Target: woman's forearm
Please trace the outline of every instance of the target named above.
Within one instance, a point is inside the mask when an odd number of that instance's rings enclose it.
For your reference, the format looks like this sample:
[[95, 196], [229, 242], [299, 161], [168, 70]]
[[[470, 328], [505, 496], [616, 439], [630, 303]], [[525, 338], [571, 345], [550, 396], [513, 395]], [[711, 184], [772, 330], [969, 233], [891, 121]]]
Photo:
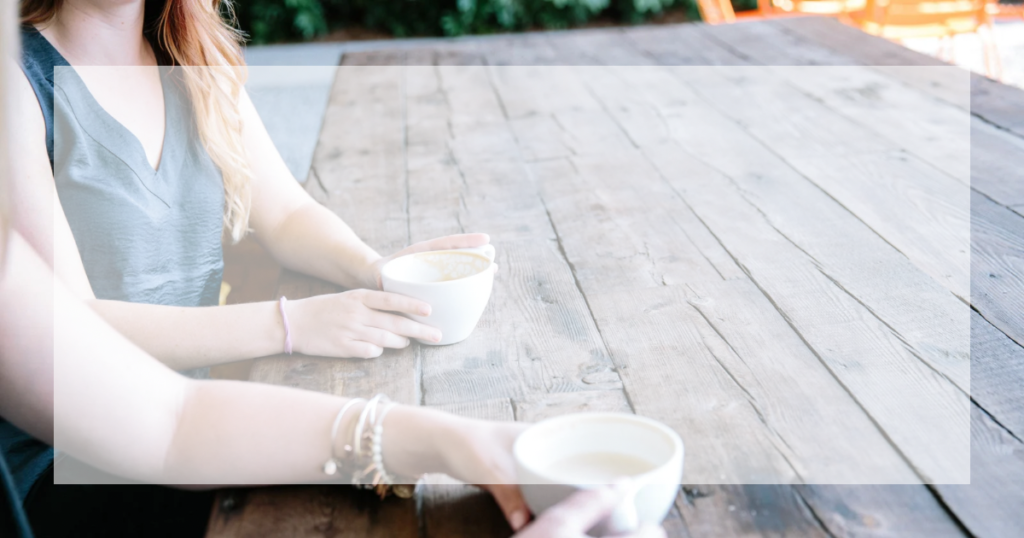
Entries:
[[348, 225], [326, 208], [311, 200], [296, 209], [273, 230], [265, 234], [257, 234], [257, 238], [276, 260], [289, 269], [333, 282], [347, 288], [376, 288], [376, 279], [371, 267], [381, 256], [362, 241]]
[[[344, 468], [332, 478], [322, 472], [324, 462], [331, 457], [332, 443], [336, 454], [342, 454], [344, 444], [350, 442], [349, 432], [359, 413], [359, 406], [347, 411], [336, 439], [331, 440], [331, 426], [337, 414], [347, 400], [323, 394], [268, 385], [228, 381], [193, 382], [181, 413], [166, 463], [158, 480], [163, 483], [202, 484], [250, 484], [303, 483], [323, 481], [329, 478], [347, 480], [354, 469]], [[387, 416], [384, 423], [385, 465], [394, 467], [388, 471], [409, 475], [447, 471], [438, 449], [438, 441], [451, 421], [464, 420], [420, 408], [397, 406]]]
[[145, 351], [173, 369], [186, 370], [280, 353], [284, 350], [285, 333], [277, 302], [265, 302], [217, 307], [178, 307], [100, 300], [88, 301], [89, 306], [119, 332]]

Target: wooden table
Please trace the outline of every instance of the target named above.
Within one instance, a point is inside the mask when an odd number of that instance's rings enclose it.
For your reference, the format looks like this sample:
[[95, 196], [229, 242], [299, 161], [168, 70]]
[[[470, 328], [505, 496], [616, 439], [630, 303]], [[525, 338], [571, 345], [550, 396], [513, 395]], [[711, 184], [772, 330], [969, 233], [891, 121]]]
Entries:
[[[1024, 523], [1024, 93], [932, 60], [828, 19], [806, 18], [707, 27], [697, 24], [490, 37], [420, 48], [345, 55], [334, 86], [307, 189], [380, 252], [394, 252], [412, 242], [467, 230], [491, 233], [501, 269], [490, 304], [472, 338], [453, 347], [412, 347], [369, 361], [274, 356], [255, 362], [250, 379], [348, 396], [385, 392], [395, 400], [488, 419], [531, 421], [566, 412], [608, 410], [652, 415], [678, 429], [687, 443], [686, 483], [665, 526], [670, 536], [1014, 536]], [[510, 534], [492, 500], [465, 486], [434, 484], [419, 488], [416, 500], [378, 500], [349, 488], [310, 486], [223, 492], [212, 518], [209, 536], [502, 536]], [[946, 452], [934, 450], [934, 441], [957, 430], [970, 457], [970, 485], [924, 485], [935, 477], [961, 476]], [[284, 273], [278, 291], [292, 298], [337, 291], [336, 286]], [[662, 67], [679, 66], [849, 66], [825, 78], [800, 69], [695, 70]], [[907, 405], [919, 389], [949, 409]], [[906, 429], [914, 421], [941, 422], [919, 432]], [[972, 150], [968, 167], [962, 151], [969, 131]], [[893, 481], [907, 485], [820, 485]]]

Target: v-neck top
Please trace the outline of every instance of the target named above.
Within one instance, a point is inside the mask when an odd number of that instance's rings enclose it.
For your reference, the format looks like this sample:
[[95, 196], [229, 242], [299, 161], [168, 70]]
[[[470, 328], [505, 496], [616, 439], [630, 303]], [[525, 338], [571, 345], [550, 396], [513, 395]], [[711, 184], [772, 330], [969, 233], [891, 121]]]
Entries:
[[[41, 70], [52, 79], [52, 101], [46, 102], [46, 92], [36, 92], [45, 116], [52, 115], [53, 172], [59, 198], [77, 244], [89, 281], [97, 298], [142, 303], [181, 306], [208, 306], [217, 305], [223, 268], [221, 239], [224, 205], [222, 176], [201, 142], [180, 68], [160, 67], [165, 109], [164, 143], [159, 167], [154, 171], [138, 138], [99, 105], [82, 79], [43, 36], [31, 28], [23, 28], [25, 64], [43, 65]], [[37, 80], [33, 86], [45, 86], [48, 80]], [[53, 60], [53, 66], [41, 64]]]
[[[224, 202], [222, 176], [199, 139], [194, 113], [179, 69], [160, 67], [165, 109], [164, 145], [159, 166], [154, 171], [139, 140], [98, 104], [78, 74], [51, 44], [31, 26], [21, 28], [22, 67], [38, 99], [46, 125], [46, 142], [58, 195], [78, 247], [90, 284], [97, 298], [151, 304], [197, 307], [217, 305], [224, 264], [221, 243]], [[9, 463], [22, 500], [53, 459], [53, 451], [0, 417], [0, 448]], [[205, 377], [204, 369], [184, 372], [195, 377]]]

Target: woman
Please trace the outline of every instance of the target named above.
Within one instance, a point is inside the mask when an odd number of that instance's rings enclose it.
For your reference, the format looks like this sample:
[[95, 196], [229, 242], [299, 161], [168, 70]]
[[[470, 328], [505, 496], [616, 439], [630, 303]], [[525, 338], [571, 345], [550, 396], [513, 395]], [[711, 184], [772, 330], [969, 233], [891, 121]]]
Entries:
[[[27, 158], [16, 174], [29, 179], [13, 193], [22, 210], [15, 225], [73, 291], [122, 334], [173, 369], [185, 370], [283, 352], [286, 340], [284, 317], [288, 317], [295, 352], [322, 356], [373, 358], [387, 348], [407, 347], [411, 338], [438, 341], [440, 331], [397, 314], [427, 314], [428, 304], [378, 290], [381, 266], [393, 257], [416, 251], [481, 246], [490, 240], [483, 233], [452, 236], [417, 244], [385, 258], [363, 243], [341, 219], [312, 200], [291, 175], [273, 145], [242, 85], [244, 70], [237, 33], [221, 19], [220, 0], [22, 0], [24, 77], [17, 81], [16, 106], [23, 114], [14, 150]], [[281, 309], [273, 302], [206, 308], [217, 304], [223, 264], [221, 245], [222, 230], [237, 241], [249, 231], [283, 266], [339, 284], [354, 291], [288, 302]]]
[[[17, 232], [8, 233], [9, 214], [7, 210], [8, 144], [0, 144], [0, 417], [42, 441], [59, 444], [61, 450], [109, 472], [139, 480], [179, 483], [301, 482], [328, 479], [329, 465], [341, 453], [339, 475], [361, 471], [344, 446], [371, 404], [275, 386], [224, 381], [198, 381], [178, 376], [120, 335], [77, 299]], [[470, 420], [416, 407], [395, 406], [375, 420], [372, 436], [383, 457], [370, 459], [380, 472], [413, 477], [423, 472], [444, 472], [468, 482], [488, 484], [514, 529], [522, 528], [528, 516], [517, 487], [507, 485], [512, 477], [510, 444], [523, 425]], [[0, 535], [31, 535], [29, 519], [40, 536], [198, 536], [204, 534], [210, 502], [185, 502], [165, 490], [130, 488], [126, 496], [145, 497], [149, 502], [133, 499], [132, 506], [97, 502], [97, 496], [74, 496], [74, 503], [61, 502], [69, 488], [52, 486], [52, 475], [33, 484], [12, 484], [8, 463], [12, 453], [6, 445], [0, 453]], [[578, 493], [525, 528], [519, 538], [583, 538], [587, 529], [607, 515], [621, 498], [621, 490], [599, 489]], [[9, 82], [7, 17], [0, 13], [0, 88], [7, 88]], [[10, 141], [7, 113], [13, 108], [0, 105], [0, 141]], [[634, 536], [663, 536], [655, 527]]]
[[[229, 381], [196, 380], [178, 376], [122, 337], [72, 296], [17, 233], [11, 235], [0, 277], [0, 405], [0, 414], [31, 434], [99, 468], [131, 479], [176, 484], [309, 482], [326, 479], [323, 463], [340, 454], [367, 403], [277, 386]], [[511, 444], [525, 425], [472, 420], [418, 407], [394, 406], [380, 421], [382, 446], [381, 470], [396, 476], [414, 477], [427, 472], [441, 472], [470, 483], [483, 484], [495, 497], [519, 538], [585, 538], [587, 530], [609, 514], [624, 494], [620, 489], [604, 488], [577, 493], [527, 526], [528, 512], [514, 480]], [[23, 505], [38, 536], [173, 536], [180, 538], [203, 535], [210, 510], [209, 496], [192, 503], [161, 488], [136, 489], [112, 488], [135, 498], [134, 511], [94, 490], [82, 496], [75, 486], [53, 486], [51, 474], [34, 485]], [[337, 475], [358, 472], [363, 463], [343, 457]], [[633, 538], [665, 536], [659, 527], [647, 527], [633, 534]], [[7, 532], [4, 503], [0, 502], [0, 536]], [[0, 451], [0, 465], [9, 456]]]

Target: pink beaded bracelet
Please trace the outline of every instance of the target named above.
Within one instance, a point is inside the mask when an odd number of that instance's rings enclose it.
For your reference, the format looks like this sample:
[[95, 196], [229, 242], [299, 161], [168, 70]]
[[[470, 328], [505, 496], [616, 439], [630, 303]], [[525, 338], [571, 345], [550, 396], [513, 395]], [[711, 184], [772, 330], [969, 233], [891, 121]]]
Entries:
[[293, 351], [293, 347], [292, 338], [289, 321], [285, 311], [285, 303], [287, 300], [285, 296], [279, 298], [279, 308], [285, 332], [285, 353], [290, 355]]

